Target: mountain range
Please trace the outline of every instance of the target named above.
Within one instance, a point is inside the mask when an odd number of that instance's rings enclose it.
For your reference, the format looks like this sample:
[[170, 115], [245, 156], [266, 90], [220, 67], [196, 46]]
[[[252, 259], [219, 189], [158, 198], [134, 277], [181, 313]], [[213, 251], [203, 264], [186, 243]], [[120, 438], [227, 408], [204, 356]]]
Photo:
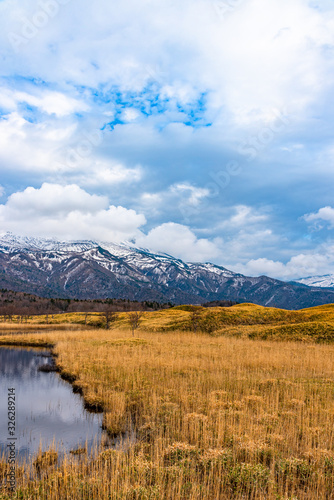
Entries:
[[304, 284], [308, 286], [320, 287], [325, 288], [334, 288], [334, 275], [332, 274], [327, 274], [327, 275], [308, 277], [297, 280], [298, 283]]
[[162, 302], [201, 304], [208, 301], [229, 300], [244, 302], [252, 302], [260, 305], [296, 309], [329, 303], [334, 303], [334, 289], [308, 286], [304, 283], [284, 282], [264, 276], [256, 277], [247, 277], [211, 263], [188, 263], [164, 253], [153, 253], [145, 249], [137, 248], [129, 244], [118, 244], [89, 241], [79, 241], [63, 242], [52, 239], [21, 237], [6, 233], [0, 237], [0, 287], [16, 291], [31, 293], [44, 297], [56, 297], [76, 299], [94, 299], [119, 298], [142, 301], [151, 300]]

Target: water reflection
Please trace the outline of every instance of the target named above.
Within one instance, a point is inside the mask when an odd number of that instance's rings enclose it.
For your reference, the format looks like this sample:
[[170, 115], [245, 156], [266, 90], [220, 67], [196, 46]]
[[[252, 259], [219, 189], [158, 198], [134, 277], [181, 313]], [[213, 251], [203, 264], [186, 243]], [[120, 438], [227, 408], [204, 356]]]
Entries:
[[88, 449], [100, 442], [103, 432], [101, 428], [102, 420], [102, 414], [90, 414], [84, 409], [82, 397], [73, 393], [70, 384], [62, 380], [57, 373], [38, 372], [38, 366], [45, 364], [49, 364], [51, 360], [45, 357], [48, 351], [23, 348], [10, 348], [0, 347], [0, 454], [4, 451], [8, 442], [8, 433], [7, 402], [8, 388], [15, 388], [16, 398], [16, 449], [19, 456], [25, 456], [36, 453], [41, 445], [43, 449], [47, 449], [54, 439], [61, 451], [68, 451], [84, 446], [87, 441]]

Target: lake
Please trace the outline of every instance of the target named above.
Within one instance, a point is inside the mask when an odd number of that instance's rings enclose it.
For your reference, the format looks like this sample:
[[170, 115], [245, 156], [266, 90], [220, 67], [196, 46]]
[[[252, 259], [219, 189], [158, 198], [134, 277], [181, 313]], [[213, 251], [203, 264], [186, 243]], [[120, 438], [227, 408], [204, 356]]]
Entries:
[[60, 453], [67, 452], [86, 446], [89, 451], [102, 440], [108, 444], [108, 437], [102, 429], [102, 414], [90, 413], [85, 410], [83, 404], [83, 398], [78, 394], [74, 394], [70, 384], [62, 380], [58, 374], [54, 372], [47, 373], [38, 371], [39, 366], [51, 363], [48, 350], [42, 349], [0, 347], [0, 454], [5, 451], [10, 440], [8, 428], [8, 389], [15, 389], [16, 451], [18, 458], [26, 458], [38, 452], [40, 448], [44, 451], [54, 442]]

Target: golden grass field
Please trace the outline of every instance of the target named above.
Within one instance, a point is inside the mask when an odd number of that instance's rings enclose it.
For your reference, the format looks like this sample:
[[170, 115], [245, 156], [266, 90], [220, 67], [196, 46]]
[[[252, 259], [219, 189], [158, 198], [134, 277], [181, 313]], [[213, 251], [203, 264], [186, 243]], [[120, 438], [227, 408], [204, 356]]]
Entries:
[[[267, 308], [251, 304], [240, 304], [226, 308], [209, 308], [186, 306], [181, 306], [159, 311], [142, 313], [141, 323], [139, 331], [156, 332], [193, 331], [194, 327], [191, 310], [194, 309], [198, 311], [199, 317], [196, 330], [213, 335], [225, 335], [255, 339], [290, 340], [295, 340], [307, 342], [334, 342], [334, 305], [325, 305], [297, 311], [290, 311], [273, 308]], [[84, 326], [88, 328], [103, 328], [106, 320], [102, 313], [65, 313], [45, 316], [41, 315], [32, 317], [26, 322], [20, 324], [18, 316], [12, 322], [0, 323], [2, 331], [6, 330], [15, 333], [20, 330], [29, 331], [56, 329], [79, 329]], [[118, 313], [112, 328], [121, 331], [129, 331], [128, 312]]]
[[[52, 324], [44, 331], [6, 334], [0, 337], [0, 344], [37, 345], [53, 345], [57, 364], [66, 378], [71, 380], [89, 405], [104, 408], [104, 425], [110, 435], [117, 435], [132, 428], [136, 434], [136, 441], [122, 451], [102, 448], [96, 458], [70, 456], [57, 468], [52, 454], [37, 457], [35, 462], [17, 468], [17, 492], [11, 497], [0, 494], [1, 499], [9, 498], [54, 500], [73, 499], [191, 499], [278, 499], [334, 499], [334, 322], [334, 305], [292, 312], [246, 304], [229, 308], [201, 310], [195, 333], [191, 310], [185, 307], [143, 314], [141, 325], [132, 338], [126, 313], [120, 313], [110, 330], [94, 328], [94, 324], [104, 321], [97, 313], [86, 318], [87, 328], [77, 331], [54, 329]], [[84, 315], [76, 314], [68, 315], [62, 314], [50, 320], [56, 325], [83, 322]], [[30, 321], [29, 325], [41, 324], [44, 318], [38, 317]], [[6, 465], [3, 461], [0, 465], [0, 477], [6, 474]]]

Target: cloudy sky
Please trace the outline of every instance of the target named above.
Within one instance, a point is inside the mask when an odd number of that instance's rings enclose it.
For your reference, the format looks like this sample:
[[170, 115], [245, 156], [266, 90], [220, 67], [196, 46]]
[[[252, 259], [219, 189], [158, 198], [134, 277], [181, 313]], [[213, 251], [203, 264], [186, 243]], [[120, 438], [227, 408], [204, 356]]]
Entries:
[[332, 0], [134, 0], [1, 0], [0, 5], [0, 114], [0, 230], [22, 235], [52, 236], [63, 239], [95, 239], [118, 242], [131, 241], [143, 247], [166, 252], [189, 261], [210, 261], [249, 275], [265, 274], [284, 279], [334, 272], [334, 129], [334, 6]]

